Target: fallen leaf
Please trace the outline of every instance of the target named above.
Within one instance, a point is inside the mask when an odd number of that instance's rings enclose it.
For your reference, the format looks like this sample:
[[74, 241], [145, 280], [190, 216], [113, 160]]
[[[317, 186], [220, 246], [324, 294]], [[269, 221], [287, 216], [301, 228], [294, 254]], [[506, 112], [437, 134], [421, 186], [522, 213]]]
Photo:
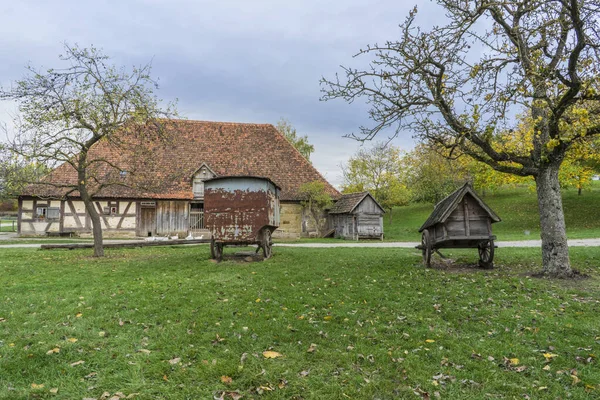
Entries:
[[329, 321], [332, 320], [333, 317], [329, 315], [327, 316], [325, 316], [324, 319], [325, 321]]
[[542, 369], [548, 371], [551, 369], [550, 365], [547, 365], [542, 368]]
[[66, 340], [72, 343], [74, 343], [78, 341], [78, 339], [74, 338], [69, 338]]
[[232, 378], [228, 376], [221, 376], [220, 381], [221, 379], [221, 382], [227, 385], [233, 384], [232, 383]]
[[538, 392], [539, 391], [547, 390], [549, 388], [545, 386], [542, 386], [538, 388]]
[[572, 385], [576, 385], [577, 384], [581, 381], [576, 375], [572, 374], [571, 377], [573, 380]]
[[313, 343], [311, 343], [311, 344], [307, 350], [308, 353], [312, 353], [316, 351], [317, 345]]
[[57, 348], [54, 348], [48, 351], [47, 352], [46, 354], [48, 355], [55, 354], [60, 352], [60, 348], [56, 347]]
[[171, 365], [175, 365], [179, 363], [181, 360], [181, 358], [179, 357], [175, 358], [174, 358], [168, 361]]
[[287, 387], [288, 381], [284, 379], [280, 379], [279, 383], [278, 384], [279, 389], [283, 389], [286, 385]]
[[557, 354], [549, 353], [544, 353], [543, 355], [547, 361], [551, 361], [554, 358], [559, 356]]
[[215, 400], [226, 400], [230, 398], [233, 400], [238, 400], [242, 398], [244, 396], [237, 392], [233, 392], [225, 391], [221, 393], [217, 398], [216, 394], [213, 398]]
[[425, 342], [428, 343], [433, 343], [436, 341], [432, 339], [426, 339]]
[[522, 372], [528, 367], [524, 366], [518, 366], [520, 367], [516, 367], [515, 370], [517, 372]]
[[76, 362], [70, 364], [71, 367], [73, 367], [84, 364], [86, 362], [82, 360], [80, 360]]
[[169, 381], [169, 380], [166, 374], [164, 375], [163, 375], [162, 379], [165, 381]]
[[518, 365], [520, 361], [518, 358], [510, 358], [509, 360], [511, 365]]
[[103, 331], [101, 331], [97, 334], [101, 337], [105, 337], [106, 333]]
[[57, 394], [59, 389], [57, 388], [53, 388], [49, 390], [49, 393], [53, 394]]
[[145, 354], [150, 354], [151, 352], [150, 350], [146, 349], [140, 349], [137, 351]]
[[284, 356], [280, 353], [273, 351], [265, 351], [262, 353], [265, 358], [275, 358], [282, 357]]
[[83, 314], [82, 313], [78, 313], [74, 316], [76, 316], [76, 318], [78, 318], [82, 317]]
[[31, 383], [31, 388], [34, 389], [40, 389], [44, 388], [44, 386], [46, 385], [42, 384]]

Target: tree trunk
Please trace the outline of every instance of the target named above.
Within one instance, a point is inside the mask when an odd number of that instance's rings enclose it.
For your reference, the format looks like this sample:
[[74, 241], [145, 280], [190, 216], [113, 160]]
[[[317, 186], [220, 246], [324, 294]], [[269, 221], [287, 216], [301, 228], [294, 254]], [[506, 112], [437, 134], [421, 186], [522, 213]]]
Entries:
[[393, 209], [391, 206], [389, 209], [389, 223], [391, 224], [393, 220]]
[[94, 205], [93, 201], [87, 192], [86, 188], [79, 187], [81, 188], [79, 190], [87, 212], [90, 217], [92, 224], [92, 228], [94, 243], [94, 257], [104, 257], [103, 236], [100, 218], [99, 214]]
[[573, 272], [571, 268], [570, 263], [566, 234], [566, 228], [560, 186], [558, 176], [558, 171], [560, 164], [556, 165], [553, 164], [545, 168], [542, 168], [536, 178], [536, 187], [540, 220], [541, 234], [542, 244], [543, 274], [552, 277], [565, 278], [569, 278], [573, 276]]

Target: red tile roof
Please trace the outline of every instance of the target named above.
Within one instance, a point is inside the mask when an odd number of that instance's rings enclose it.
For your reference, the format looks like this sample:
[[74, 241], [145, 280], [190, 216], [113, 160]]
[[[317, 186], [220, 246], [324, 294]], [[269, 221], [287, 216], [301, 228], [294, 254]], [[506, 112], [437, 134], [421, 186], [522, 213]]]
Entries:
[[[219, 176], [230, 175], [251, 175], [267, 177], [281, 187], [281, 200], [299, 200], [298, 189], [302, 184], [316, 180], [324, 182], [327, 191], [336, 199], [341, 195], [271, 124], [259, 124], [174, 120], [165, 130], [165, 140], [159, 144], [155, 141], [142, 142], [146, 153], [144, 160], [131, 161], [131, 157], [127, 158], [122, 149], [118, 149], [106, 141], [97, 142], [90, 152], [90, 158], [99, 159], [108, 159], [122, 170], [143, 172], [148, 176], [153, 175], [159, 183], [150, 190], [135, 189], [131, 187], [113, 185], [103, 188], [99, 193], [95, 194], [95, 198], [145, 198], [168, 199], [193, 199], [192, 184], [192, 176], [204, 163]], [[46, 179], [54, 183], [63, 182], [73, 184], [77, 178], [75, 170], [69, 165], [65, 163], [54, 170]], [[45, 185], [32, 185], [27, 188], [22, 195], [50, 197], [61, 197], [66, 193], [66, 189]], [[118, 171], [104, 167], [105, 171], [101, 175], [119, 181]], [[77, 191], [70, 196], [77, 196]]]

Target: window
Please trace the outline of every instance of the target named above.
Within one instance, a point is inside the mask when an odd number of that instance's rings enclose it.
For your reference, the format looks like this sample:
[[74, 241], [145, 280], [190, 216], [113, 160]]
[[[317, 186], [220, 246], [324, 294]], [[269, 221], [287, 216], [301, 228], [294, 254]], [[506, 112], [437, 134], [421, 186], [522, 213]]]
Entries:
[[35, 217], [38, 218], [42, 219], [46, 218], [47, 214], [47, 206], [43, 205], [45, 206], [40, 206], [36, 207], [36, 212]]
[[195, 197], [203, 197], [204, 193], [204, 182], [195, 178], [193, 184], [193, 192]]
[[47, 209], [47, 217], [49, 220], [52, 219], [59, 219], [60, 217], [60, 209], [57, 207], [50, 207], [48, 208]]
[[119, 213], [118, 202], [110, 202], [109, 201], [108, 206], [103, 207], [103, 214], [108, 215], [116, 215]]
[[192, 182], [194, 198], [201, 199], [204, 197], [204, 181], [211, 178], [215, 176], [215, 175], [204, 163], [199, 170], [197, 170], [193, 177]]

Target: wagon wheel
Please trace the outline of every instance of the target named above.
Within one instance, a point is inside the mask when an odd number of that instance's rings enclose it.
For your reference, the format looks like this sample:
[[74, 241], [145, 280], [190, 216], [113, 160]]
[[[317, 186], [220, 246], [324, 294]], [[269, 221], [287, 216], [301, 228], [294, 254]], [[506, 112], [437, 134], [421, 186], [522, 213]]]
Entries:
[[428, 268], [431, 266], [431, 261], [432, 247], [429, 232], [426, 228], [422, 234], [422, 239], [421, 244], [423, 259], [424, 266]]
[[217, 261], [221, 261], [222, 260], [223, 252], [223, 246], [221, 243], [217, 243], [214, 238], [211, 241], [211, 257]]
[[263, 250], [264, 259], [269, 259], [272, 255], [272, 239], [271, 232], [269, 229], [265, 229], [265, 230], [263, 234], [263, 241], [261, 246]]
[[489, 240], [482, 242], [478, 245], [479, 259], [479, 265], [483, 268], [489, 269], [493, 268], [494, 249], [495, 249], [493, 238]]

